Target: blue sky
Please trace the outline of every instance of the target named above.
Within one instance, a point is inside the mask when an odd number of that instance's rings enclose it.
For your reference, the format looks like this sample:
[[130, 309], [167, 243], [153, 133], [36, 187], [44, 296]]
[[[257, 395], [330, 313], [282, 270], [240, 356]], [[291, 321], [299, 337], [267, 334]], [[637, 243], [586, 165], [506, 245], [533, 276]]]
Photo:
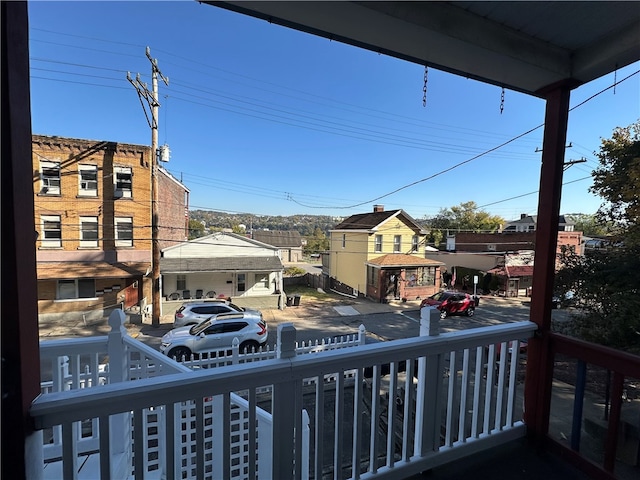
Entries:
[[[151, 67], [144, 50], [148, 46], [170, 86], [160, 83], [159, 143], [171, 146], [171, 161], [163, 165], [191, 190], [191, 208], [270, 215], [312, 214], [342, 216], [371, 211], [373, 203], [384, 204], [386, 209], [402, 208], [417, 219], [461, 203], [474, 200], [482, 209], [511, 221], [522, 213], [536, 214], [540, 164], [543, 128], [537, 130], [487, 155], [481, 154], [543, 124], [545, 101], [508, 90], [500, 113], [501, 89], [429, 68], [426, 103], [423, 107], [424, 67], [187, 0], [176, 2], [29, 2], [32, 122], [32, 133], [150, 145], [151, 132], [134, 88], [126, 79], [127, 70], [151, 86]], [[594, 213], [602, 200], [588, 192], [590, 171], [598, 164], [595, 154], [602, 138], [610, 138], [615, 127], [629, 125], [640, 119], [640, 73], [635, 75], [570, 112], [565, 160], [588, 160], [565, 171], [561, 213]], [[640, 69], [638, 62], [573, 91], [570, 102], [572, 107]], [[462, 161], [466, 164], [441, 174]]]

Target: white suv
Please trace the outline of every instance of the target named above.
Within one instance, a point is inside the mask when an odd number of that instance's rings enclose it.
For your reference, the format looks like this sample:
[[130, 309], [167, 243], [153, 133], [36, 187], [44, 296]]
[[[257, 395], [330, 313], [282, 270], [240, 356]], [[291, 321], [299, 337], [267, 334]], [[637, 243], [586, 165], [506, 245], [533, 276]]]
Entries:
[[229, 313], [239, 313], [246, 312], [263, 317], [260, 311], [240, 307], [226, 300], [216, 300], [214, 301], [190, 302], [185, 303], [175, 312], [174, 319], [174, 328], [191, 325], [195, 325], [214, 315]]
[[240, 352], [255, 351], [267, 342], [268, 334], [266, 322], [261, 318], [249, 313], [236, 313], [220, 314], [191, 327], [181, 327], [172, 330], [162, 337], [160, 351], [167, 356], [175, 358], [180, 361], [184, 357], [188, 359], [194, 354], [229, 348], [232, 346], [234, 338], [238, 337]]

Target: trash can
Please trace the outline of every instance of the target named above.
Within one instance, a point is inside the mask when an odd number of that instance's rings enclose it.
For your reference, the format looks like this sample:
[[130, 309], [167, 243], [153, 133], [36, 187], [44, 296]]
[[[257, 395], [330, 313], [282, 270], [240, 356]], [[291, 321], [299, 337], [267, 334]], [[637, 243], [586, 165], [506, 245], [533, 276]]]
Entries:
[[291, 306], [293, 305], [293, 296], [287, 296], [286, 306], [290, 307]]
[[293, 295], [293, 304], [294, 306], [298, 306], [300, 305], [300, 301], [301, 295], [295, 294], [297, 295]]

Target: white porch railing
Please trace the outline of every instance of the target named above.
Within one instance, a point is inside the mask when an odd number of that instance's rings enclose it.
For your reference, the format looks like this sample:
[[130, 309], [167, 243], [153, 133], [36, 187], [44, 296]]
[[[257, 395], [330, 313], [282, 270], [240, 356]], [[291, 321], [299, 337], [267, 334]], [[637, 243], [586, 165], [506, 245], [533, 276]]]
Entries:
[[[126, 465], [130, 477], [145, 479], [153, 472], [165, 478], [321, 478], [328, 473], [334, 478], [403, 478], [524, 435], [519, 404], [518, 341], [531, 336], [536, 324], [524, 322], [437, 335], [437, 320], [430, 322], [429, 309], [423, 309], [421, 337], [303, 355], [295, 355], [295, 330], [292, 325], [278, 326], [280, 358], [192, 371], [165, 358], [156, 358], [156, 352], [124, 336], [128, 359], [140, 379], [75, 390], [44, 394], [33, 402], [31, 413], [38, 429], [60, 429], [62, 467], [61, 478], [78, 478], [81, 432], [79, 422], [98, 424], [100, 434], [94, 456], [101, 478], [126, 478], [117, 474], [119, 465]], [[271, 386], [272, 433], [260, 431], [261, 421], [257, 391]], [[304, 441], [305, 419], [299, 413], [311, 402], [313, 435], [307, 448]], [[111, 355], [108, 379], [124, 365], [116, 366]], [[245, 400], [233, 395], [237, 391], [247, 391]], [[144, 433], [157, 433], [152, 445]], [[353, 381], [345, 380], [345, 372], [354, 371]], [[269, 463], [268, 474], [259, 467], [264, 461]], [[238, 403], [240, 411], [231, 410], [232, 401]], [[141, 378], [151, 371], [160, 376]], [[304, 385], [309, 378], [317, 379], [312, 385]], [[99, 373], [94, 384], [101, 383]], [[132, 358], [134, 349], [139, 358]]]

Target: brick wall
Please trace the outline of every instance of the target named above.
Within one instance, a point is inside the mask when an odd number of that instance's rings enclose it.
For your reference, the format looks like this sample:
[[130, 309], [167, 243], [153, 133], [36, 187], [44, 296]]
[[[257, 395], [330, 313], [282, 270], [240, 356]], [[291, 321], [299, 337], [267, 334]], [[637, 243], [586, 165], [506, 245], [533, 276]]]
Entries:
[[188, 240], [188, 193], [187, 189], [167, 172], [159, 168], [158, 179], [158, 206], [159, 242], [160, 250], [184, 241]]

